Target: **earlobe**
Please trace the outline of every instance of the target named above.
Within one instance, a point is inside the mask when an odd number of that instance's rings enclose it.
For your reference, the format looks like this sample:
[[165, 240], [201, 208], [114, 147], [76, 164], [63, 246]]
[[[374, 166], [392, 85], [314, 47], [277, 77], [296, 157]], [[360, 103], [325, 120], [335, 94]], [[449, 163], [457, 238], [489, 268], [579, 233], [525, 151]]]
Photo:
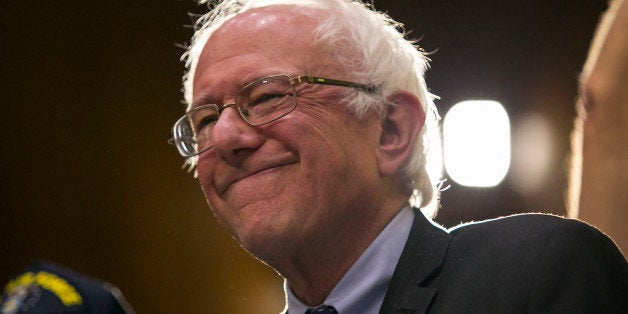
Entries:
[[397, 91], [390, 96], [389, 101], [394, 104], [389, 107], [384, 118], [381, 132], [378, 153], [378, 161], [379, 171], [382, 176], [391, 176], [398, 172], [399, 170], [411, 156], [413, 148], [419, 133], [425, 122], [425, 114], [422, 108], [419, 100], [414, 94], [403, 91]]

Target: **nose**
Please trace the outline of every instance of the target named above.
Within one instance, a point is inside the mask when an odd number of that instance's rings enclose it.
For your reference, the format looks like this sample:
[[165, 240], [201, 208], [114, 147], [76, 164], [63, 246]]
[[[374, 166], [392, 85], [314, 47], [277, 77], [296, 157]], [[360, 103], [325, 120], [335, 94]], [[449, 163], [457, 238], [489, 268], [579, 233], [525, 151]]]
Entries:
[[246, 159], [248, 156], [262, 145], [264, 141], [264, 137], [260, 134], [256, 128], [246, 123], [239, 114], [234, 106], [230, 106], [222, 111], [212, 131], [212, 139], [215, 152], [220, 159], [231, 165], [236, 166]]

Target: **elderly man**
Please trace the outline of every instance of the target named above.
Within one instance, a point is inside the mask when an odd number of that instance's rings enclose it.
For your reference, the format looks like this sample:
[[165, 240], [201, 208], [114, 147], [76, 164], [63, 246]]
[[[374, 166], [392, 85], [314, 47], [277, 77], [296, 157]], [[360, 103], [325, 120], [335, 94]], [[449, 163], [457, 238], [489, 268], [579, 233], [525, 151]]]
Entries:
[[173, 141], [196, 173], [214, 215], [245, 249], [286, 278], [287, 310], [291, 313], [405, 313], [618, 312], [626, 309], [628, 270], [625, 259], [606, 236], [580, 222], [543, 215], [522, 215], [443, 230], [430, 221], [438, 202], [438, 157], [433, 148], [438, 147], [437, 114], [422, 77], [428, 63], [424, 55], [399, 33], [396, 22], [360, 2], [339, 0], [260, 1], [224, 1], [201, 19], [186, 58], [189, 70], [184, 85], [188, 111], [173, 127]]

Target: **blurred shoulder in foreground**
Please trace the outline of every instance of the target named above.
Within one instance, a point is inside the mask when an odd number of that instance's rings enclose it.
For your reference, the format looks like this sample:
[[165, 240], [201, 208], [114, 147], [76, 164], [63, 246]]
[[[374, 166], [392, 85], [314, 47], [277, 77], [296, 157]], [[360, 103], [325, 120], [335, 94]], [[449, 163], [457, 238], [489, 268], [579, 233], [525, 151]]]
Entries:
[[568, 195], [568, 212], [570, 217], [576, 217], [597, 227], [610, 236], [624, 252], [628, 247], [628, 215], [626, 211], [628, 178], [628, 143], [625, 138], [628, 133], [628, 55], [628, 0], [615, 0], [610, 2], [609, 8], [602, 18], [594, 37], [581, 77], [580, 96], [576, 105], [578, 115], [575, 122], [572, 138], [572, 152], [570, 185]]

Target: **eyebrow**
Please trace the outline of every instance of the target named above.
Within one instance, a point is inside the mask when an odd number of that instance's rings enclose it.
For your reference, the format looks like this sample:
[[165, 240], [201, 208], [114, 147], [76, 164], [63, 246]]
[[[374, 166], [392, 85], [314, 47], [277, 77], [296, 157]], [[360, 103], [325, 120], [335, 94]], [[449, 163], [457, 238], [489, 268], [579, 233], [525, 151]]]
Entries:
[[212, 97], [213, 96], [209, 93], [205, 93], [197, 99], [194, 99], [191, 104], [190, 109], [191, 110], [197, 107], [208, 104], [213, 104], [214, 102], [215, 101], [211, 101]]

